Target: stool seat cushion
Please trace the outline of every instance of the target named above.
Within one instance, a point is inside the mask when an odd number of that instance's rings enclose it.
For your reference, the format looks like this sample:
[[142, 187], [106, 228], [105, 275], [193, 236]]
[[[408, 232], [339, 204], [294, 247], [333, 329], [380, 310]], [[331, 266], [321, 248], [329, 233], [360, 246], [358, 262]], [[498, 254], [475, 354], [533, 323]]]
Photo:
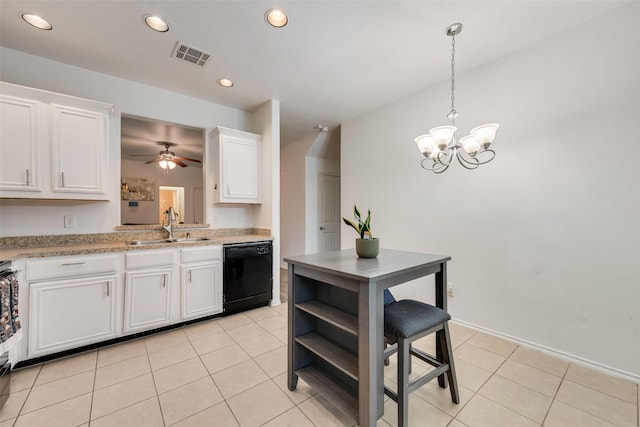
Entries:
[[427, 330], [435, 326], [444, 323], [452, 318], [446, 311], [428, 304], [409, 299], [404, 299], [390, 304], [384, 308], [384, 321], [385, 335], [407, 338]]

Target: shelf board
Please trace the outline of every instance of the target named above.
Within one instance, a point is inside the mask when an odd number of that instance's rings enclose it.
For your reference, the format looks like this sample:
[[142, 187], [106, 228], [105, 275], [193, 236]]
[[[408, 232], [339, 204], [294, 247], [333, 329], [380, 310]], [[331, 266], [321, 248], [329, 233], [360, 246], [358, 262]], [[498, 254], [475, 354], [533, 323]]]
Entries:
[[352, 418], [357, 422], [359, 417], [358, 408], [358, 402], [357, 397], [350, 393], [333, 380], [324, 372], [318, 369], [315, 366], [311, 365], [295, 371], [296, 375], [303, 380], [313, 389], [317, 391], [333, 404]]
[[341, 310], [318, 301], [314, 300], [296, 304], [296, 308], [306, 312], [332, 325], [337, 327], [350, 334], [357, 336], [358, 334], [358, 322], [357, 317], [353, 315]]
[[358, 361], [356, 355], [334, 344], [316, 333], [311, 333], [295, 338], [296, 342], [300, 344], [324, 360], [356, 381], [358, 380]]

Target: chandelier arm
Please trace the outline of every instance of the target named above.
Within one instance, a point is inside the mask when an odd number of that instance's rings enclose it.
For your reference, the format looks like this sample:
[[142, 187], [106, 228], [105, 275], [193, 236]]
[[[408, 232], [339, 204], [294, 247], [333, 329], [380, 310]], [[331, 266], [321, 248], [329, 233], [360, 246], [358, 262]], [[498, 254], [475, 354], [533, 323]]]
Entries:
[[457, 153], [456, 158], [462, 167], [463, 166], [466, 170], [472, 170], [476, 169], [479, 165], [479, 163], [476, 158], [472, 158], [468, 159]]
[[[472, 158], [474, 159], [473, 163], [478, 165], [483, 165], [488, 163], [494, 159], [495, 157], [495, 151], [490, 149], [487, 149], [480, 152], [474, 157]], [[487, 157], [484, 153], [489, 153], [489, 157], [485, 160], [481, 160], [478, 156]], [[468, 158], [463, 160], [468, 161]]]
[[[421, 161], [421, 167], [426, 170], [431, 171], [437, 174], [444, 172], [448, 167], [450, 165], [444, 165], [438, 162], [434, 161], [434, 159], [430, 158], [426, 158]], [[426, 161], [431, 161], [431, 165], [425, 166], [425, 162], [428, 162]]]

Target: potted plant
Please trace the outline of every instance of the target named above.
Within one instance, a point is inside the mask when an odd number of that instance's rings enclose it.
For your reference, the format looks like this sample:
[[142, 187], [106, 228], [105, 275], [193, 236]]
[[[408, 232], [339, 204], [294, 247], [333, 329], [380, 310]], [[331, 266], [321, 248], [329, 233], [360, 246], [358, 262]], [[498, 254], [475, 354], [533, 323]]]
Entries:
[[379, 239], [372, 237], [371, 228], [370, 224], [371, 216], [370, 209], [368, 212], [366, 219], [363, 220], [361, 214], [354, 203], [354, 214], [355, 222], [349, 219], [342, 217], [345, 224], [351, 227], [357, 232], [360, 237], [356, 239], [356, 252], [359, 257], [364, 258], [376, 258], [379, 252]]

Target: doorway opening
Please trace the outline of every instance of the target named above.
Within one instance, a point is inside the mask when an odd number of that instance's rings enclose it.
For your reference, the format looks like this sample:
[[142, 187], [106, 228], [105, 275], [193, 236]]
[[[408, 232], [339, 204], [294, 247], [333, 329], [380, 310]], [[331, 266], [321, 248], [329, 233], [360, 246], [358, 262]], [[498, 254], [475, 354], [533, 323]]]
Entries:
[[184, 223], [185, 202], [184, 191], [184, 187], [164, 186], [159, 186], [159, 223], [164, 223], [165, 219], [165, 212], [172, 206], [177, 216], [177, 223]]

